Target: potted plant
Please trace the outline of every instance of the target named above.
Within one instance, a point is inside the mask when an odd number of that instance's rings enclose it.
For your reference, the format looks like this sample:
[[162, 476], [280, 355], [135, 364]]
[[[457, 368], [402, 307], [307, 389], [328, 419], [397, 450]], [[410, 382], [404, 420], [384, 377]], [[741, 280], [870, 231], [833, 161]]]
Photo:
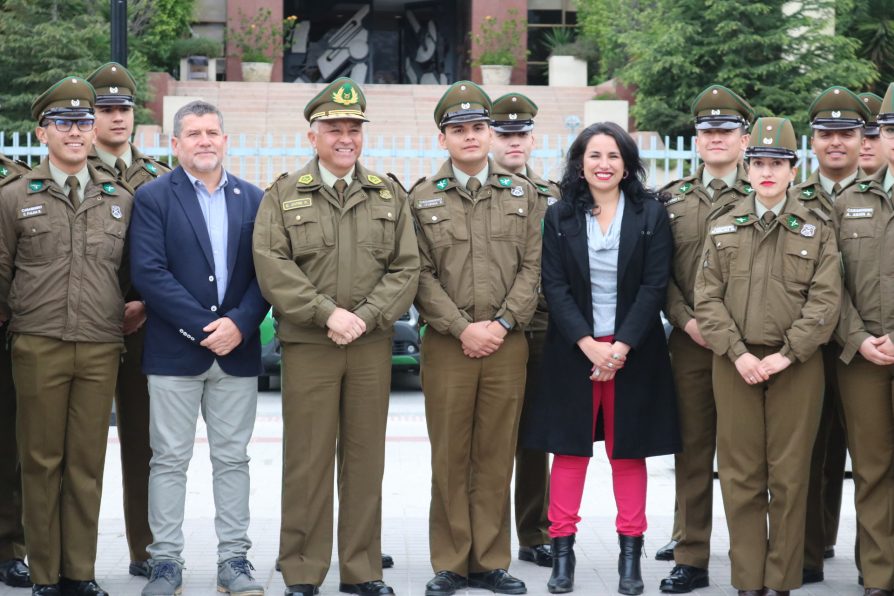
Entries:
[[261, 8], [252, 16], [248, 16], [240, 9], [238, 17], [238, 26], [230, 28], [227, 35], [228, 50], [232, 53], [234, 46], [242, 60], [243, 80], [253, 82], [270, 82], [273, 64], [276, 57], [282, 54], [283, 44], [283, 24], [274, 21], [271, 10], [267, 8]]
[[518, 10], [510, 9], [507, 13], [507, 17], [501, 21], [492, 16], [486, 16], [480, 24], [478, 32], [473, 35], [475, 56], [471, 65], [481, 67], [482, 77], [482, 84], [487, 85], [508, 85], [510, 81], [511, 70], [517, 64], [519, 57], [527, 57], [527, 50], [522, 48], [522, 41], [525, 37], [527, 26], [527, 20], [518, 18]]
[[598, 60], [598, 48], [593, 42], [577, 36], [574, 29], [565, 27], [551, 29], [545, 37], [544, 43], [549, 51], [548, 64], [548, 86], [572, 86], [577, 87], [586, 86], [588, 81], [588, 63]]
[[212, 81], [216, 80], [217, 70], [217, 64], [216, 59], [222, 55], [222, 44], [216, 40], [204, 37], [191, 37], [191, 38], [175, 40], [171, 48], [171, 62], [179, 65], [180, 80], [203, 79]]

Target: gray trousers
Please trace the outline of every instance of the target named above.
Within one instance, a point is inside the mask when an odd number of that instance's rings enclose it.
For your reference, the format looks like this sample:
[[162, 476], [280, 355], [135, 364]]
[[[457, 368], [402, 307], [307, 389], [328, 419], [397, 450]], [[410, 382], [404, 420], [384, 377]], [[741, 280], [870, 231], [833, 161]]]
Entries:
[[225, 374], [216, 362], [207, 371], [198, 376], [148, 376], [150, 399], [150, 441], [153, 453], [150, 465], [149, 488], [149, 523], [154, 541], [147, 549], [153, 560], [173, 560], [184, 566], [182, 555], [184, 540], [182, 529], [185, 504], [187, 470], [192, 456], [199, 409], [206, 423], [213, 475], [213, 491], [215, 507], [215, 527], [218, 540], [218, 561], [222, 562], [235, 557], [244, 557], [251, 545], [247, 532], [250, 518], [249, 507], [250, 484], [247, 446], [253, 431], [257, 405], [257, 377], [236, 377]]

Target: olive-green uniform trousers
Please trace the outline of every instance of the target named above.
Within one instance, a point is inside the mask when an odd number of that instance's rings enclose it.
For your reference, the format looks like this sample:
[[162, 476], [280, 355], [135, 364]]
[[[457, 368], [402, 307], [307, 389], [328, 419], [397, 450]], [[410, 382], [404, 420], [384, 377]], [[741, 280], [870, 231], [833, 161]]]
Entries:
[[427, 425], [432, 448], [432, 495], [429, 536], [432, 566], [435, 571], [447, 570], [466, 576], [470, 573], [509, 568], [510, 563], [509, 487], [525, 386], [525, 366], [528, 350], [524, 335], [517, 331], [509, 332], [497, 352], [482, 358], [469, 358], [463, 354], [461, 342], [455, 337], [439, 333], [429, 327], [423, 339], [421, 378], [425, 401]]
[[76, 580], [93, 580], [103, 473], [111, 408], [116, 376], [122, 347], [120, 343], [73, 342], [33, 335], [15, 334], [12, 341], [13, 374], [17, 395], [17, 429], [24, 495], [24, 526], [32, 580], [37, 584], [56, 584], [60, 577]]
[[679, 541], [673, 552], [675, 563], [706, 569], [710, 558], [710, 541], [712, 529], [713, 477], [714, 456], [716, 443], [716, 411], [712, 381], [713, 355], [711, 351], [696, 344], [686, 332], [674, 327], [669, 339], [674, 379], [680, 396], [686, 396], [678, 400], [680, 430], [684, 443], [684, 450], [675, 456], [676, 490], [673, 539]]
[[16, 417], [16, 400], [11, 367], [11, 357], [7, 346], [6, 325], [1, 325], [0, 330], [0, 561], [25, 558], [25, 540], [22, 522], [21, 473], [16, 443], [15, 421]]
[[118, 372], [115, 396], [117, 429], [120, 445], [123, 488], [125, 529], [131, 561], [144, 561], [149, 559], [147, 548], [152, 541], [152, 535], [148, 521], [148, 488], [149, 466], [152, 455], [149, 439], [149, 396], [147, 380], [141, 369], [141, 363], [145, 330], [145, 325], [135, 333], [124, 338], [126, 351], [122, 359]]
[[[820, 418], [823, 381], [822, 356], [818, 351], [805, 362], [794, 361], [787, 369], [771, 377], [769, 382], [748, 386], [729, 357], [714, 355], [713, 379], [717, 409], [717, 447], [721, 486], [730, 539], [731, 584], [739, 590], [759, 590], [766, 586], [779, 590], [790, 590], [801, 586], [804, 526], [810, 458]], [[748, 346], [749, 352], [760, 359], [779, 351], [779, 347], [755, 346]], [[768, 519], [773, 532], [767, 532]]]
[[[530, 547], [550, 543], [548, 513], [549, 497], [549, 461], [547, 452], [528, 449], [518, 446], [515, 457], [515, 482], [514, 497], [517, 538], [521, 546]], [[526, 368], [525, 403], [538, 388], [546, 331], [527, 331], [528, 357]]]
[[284, 458], [290, 465], [284, 469], [282, 500], [283, 522], [281, 526], [279, 559], [286, 584], [322, 584], [330, 564], [333, 536], [333, 478], [337, 458], [339, 507], [338, 530], [338, 553], [341, 582], [357, 583], [381, 579], [381, 486], [384, 469], [384, 454], [391, 374], [391, 339], [387, 337], [343, 347], [333, 344], [282, 343]]
[[848, 365], [838, 361], [838, 372], [847, 429], [848, 446], [852, 458], [856, 492], [855, 501], [857, 512], [857, 541], [860, 546], [859, 561], [865, 586], [891, 590], [894, 586], [894, 465], [894, 366], [880, 366], [867, 361], [861, 354], [856, 354]]
[[841, 353], [840, 347], [834, 341], [822, 347], [825, 381], [821, 419], [810, 463], [811, 470], [808, 491], [805, 543], [804, 569], [822, 570], [824, 566], [824, 554], [826, 547], [834, 546], [837, 541], [847, 449], [841, 400], [838, 384], [836, 363]]

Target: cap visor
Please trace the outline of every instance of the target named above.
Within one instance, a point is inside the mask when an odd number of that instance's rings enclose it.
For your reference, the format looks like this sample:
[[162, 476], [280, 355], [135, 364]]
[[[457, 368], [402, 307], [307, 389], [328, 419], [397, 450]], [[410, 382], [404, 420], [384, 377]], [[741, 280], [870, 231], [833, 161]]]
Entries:
[[134, 106], [135, 104], [132, 98], [119, 96], [97, 96], [95, 103], [96, 106], [111, 105]]
[[440, 126], [445, 126], [453, 124], [472, 122], [477, 122], [481, 121], [490, 122], [490, 118], [487, 116], [480, 113], [468, 113], [466, 114], [456, 114], [442, 121]]
[[698, 130], [721, 129], [726, 130], [730, 130], [743, 127], [744, 125], [740, 122], [725, 120], [717, 120], [713, 121], [703, 121], [696, 123], [695, 128]]
[[528, 132], [534, 129], [534, 123], [511, 123], [495, 122], [491, 124], [494, 131], [500, 133], [509, 133]]
[[863, 128], [863, 123], [854, 121], [814, 121], [811, 125], [812, 128], [818, 130], [845, 130], [859, 128]]
[[344, 120], [356, 120], [364, 122], [370, 122], [365, 116], [351, 115], [334, 115], [332, 116], [321, 116], [313, 119], [312, 122], [317, 121]]

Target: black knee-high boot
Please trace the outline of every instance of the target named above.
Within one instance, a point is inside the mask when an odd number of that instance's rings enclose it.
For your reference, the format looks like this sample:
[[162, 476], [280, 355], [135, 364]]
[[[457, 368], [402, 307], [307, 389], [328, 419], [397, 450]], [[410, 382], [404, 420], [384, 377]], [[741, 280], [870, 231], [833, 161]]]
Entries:
[[571, 535], [552, 539], [552, 550], [553, 560], [552, 573], [547, 585], [549, 592], [554, 594], [571, 592], [573, 590], [574, 576], [574, 572], [576, 560], [573, 548], [575, 539], [575, 535]]
[[618, 593], [629, 595], [638, 595], [643, 593], [644, 587], [641, 574], [640, 559], [642, 554], [643, 536], [636, 537], [619, 534], [619, 541], [620, 551], [618, 563], [619, 579]]

